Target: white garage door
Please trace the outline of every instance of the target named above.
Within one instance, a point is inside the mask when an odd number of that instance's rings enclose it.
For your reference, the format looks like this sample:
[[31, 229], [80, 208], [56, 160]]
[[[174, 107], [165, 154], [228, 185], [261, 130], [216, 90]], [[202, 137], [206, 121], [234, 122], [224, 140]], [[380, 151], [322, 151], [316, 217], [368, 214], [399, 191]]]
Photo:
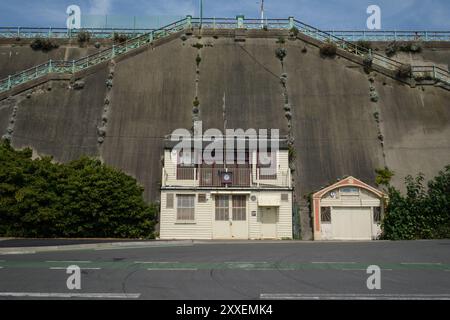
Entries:
[[332, 235], [335, 240], [372, 240], [371, 231], [372, 224], [371, 219], [371, 208], [347, 207], [333, 207], [331, 213]]

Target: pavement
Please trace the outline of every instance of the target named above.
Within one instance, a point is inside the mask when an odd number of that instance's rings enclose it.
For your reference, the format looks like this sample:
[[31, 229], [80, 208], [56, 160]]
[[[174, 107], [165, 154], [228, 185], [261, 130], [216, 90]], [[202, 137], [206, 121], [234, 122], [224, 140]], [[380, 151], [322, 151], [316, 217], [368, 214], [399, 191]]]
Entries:
[[[146, 241], [77, 243], [64, 246], [55, 240], [55, 244], [49, 241], [46, 246], [0, 248], [0, 299], [172, 299], [177, 300], [254, 299], [353, 300], [357, 299], [412, 300], [450, 300], [450, 240], [420, 241], [325, 242], [275, 241]], [[74, 265], [80, 267], [80, 289], [69, 290], [67, 286], [68, 277], [67, 268]], [[373, 265], [380, 267], [380, 289], [369, 290], [367, 268]]]

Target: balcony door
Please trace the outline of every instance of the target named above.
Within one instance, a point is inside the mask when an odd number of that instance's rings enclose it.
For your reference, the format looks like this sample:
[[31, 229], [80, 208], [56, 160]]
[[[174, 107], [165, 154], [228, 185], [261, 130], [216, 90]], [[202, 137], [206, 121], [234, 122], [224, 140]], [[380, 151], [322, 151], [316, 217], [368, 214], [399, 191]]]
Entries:
[[248, 239], [248, 228], [247, 205], [247, 195], [216, 195], [215, 200], [215, 210], [213, 222], [213, 234], [215, 239]]

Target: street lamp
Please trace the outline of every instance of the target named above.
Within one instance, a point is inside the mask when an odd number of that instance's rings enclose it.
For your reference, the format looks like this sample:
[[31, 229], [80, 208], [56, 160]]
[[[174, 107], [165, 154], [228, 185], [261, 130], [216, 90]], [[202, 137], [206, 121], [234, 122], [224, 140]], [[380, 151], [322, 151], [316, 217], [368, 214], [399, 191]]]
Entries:
[[203, 15], [203, 0], [200, 0], [200, 28], [202, 27]]

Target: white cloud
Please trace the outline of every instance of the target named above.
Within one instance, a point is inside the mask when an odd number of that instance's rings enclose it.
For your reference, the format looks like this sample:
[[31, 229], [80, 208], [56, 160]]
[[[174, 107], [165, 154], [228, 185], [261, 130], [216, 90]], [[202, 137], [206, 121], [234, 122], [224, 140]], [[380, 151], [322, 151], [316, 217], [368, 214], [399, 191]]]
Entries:
[[108, 14], [111, 8], [112, 4], [112, 0], [90, 0], [89, 5], [89, 14], [96, 15], [104, 15]]

